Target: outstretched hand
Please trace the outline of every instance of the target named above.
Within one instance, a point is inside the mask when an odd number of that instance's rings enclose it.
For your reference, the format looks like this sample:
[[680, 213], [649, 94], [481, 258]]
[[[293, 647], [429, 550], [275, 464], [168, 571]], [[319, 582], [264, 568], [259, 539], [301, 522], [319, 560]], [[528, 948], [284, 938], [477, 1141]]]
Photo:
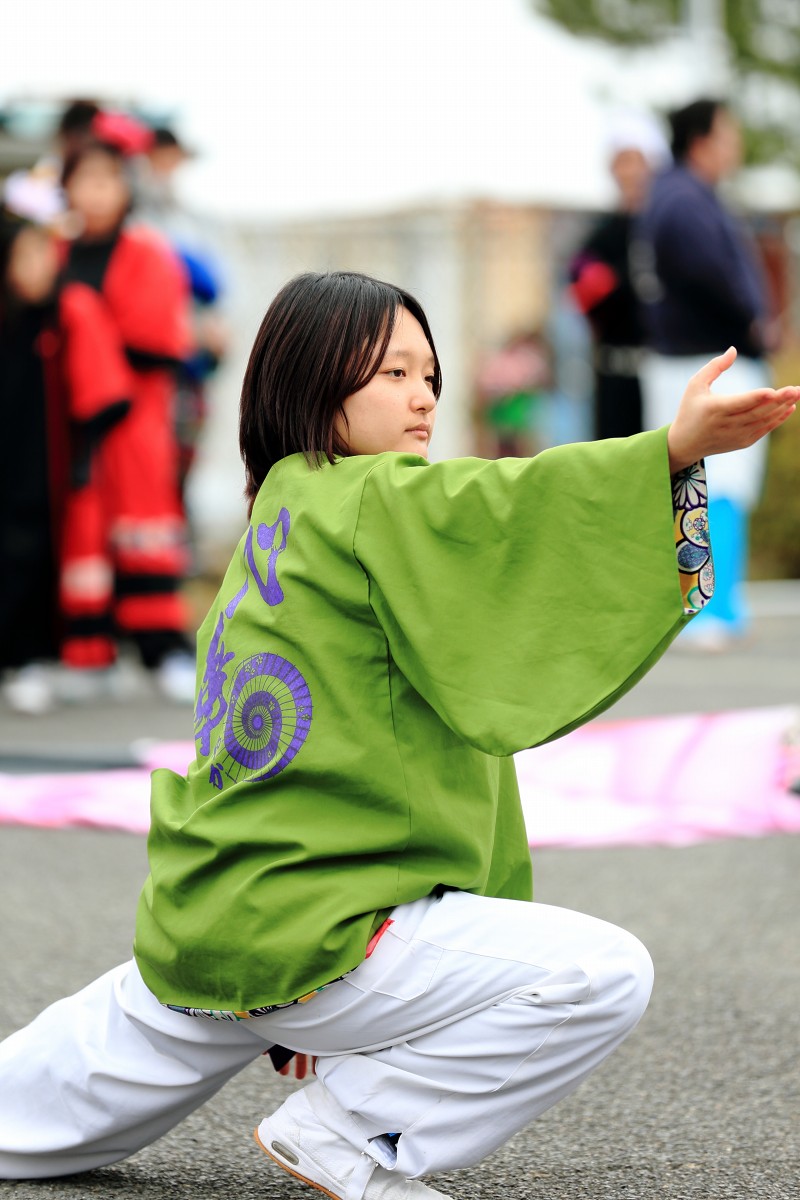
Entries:
[[780, 389], [762, 388], [735, 395], [718, 395], [711, 392], [711, 386], [735, 361], [737, 353], [733, 346], [723, 354], [713, 359], [698, 371], [690, 380], [668, 433], [668, 446], [670, 470], [672, 475], [706, 456], [741, 449], [751, 445], [783, 423], [794, 411], [800, 397], [800, 387], [788, 386]]

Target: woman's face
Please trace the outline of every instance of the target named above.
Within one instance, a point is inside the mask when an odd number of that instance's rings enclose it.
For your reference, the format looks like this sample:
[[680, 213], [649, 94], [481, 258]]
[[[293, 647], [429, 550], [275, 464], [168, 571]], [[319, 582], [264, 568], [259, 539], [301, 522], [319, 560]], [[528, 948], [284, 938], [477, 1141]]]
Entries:
[[351, 454], [373, 454], [389, 451], [417, 454], [427, 458], [436, 415], [436, 398], [434, 394], [434, 356], [421, 325], [409, 311], [400, 306], [386, 353], [376, 373], [365, 386], [345, 400], [343, 410], [346, 421], [339, 415], [336, 421], [336, 432]]
[[24, 228], [16, 236], [10, 250], [6, 275], [6, 283], [11, 294], [24, 304], [40, 304], [50, 296], [55, 285], [59, 267], [57, 248], [53, 239], [45, 230], [37, 228]]
[[121, 162], [104, 152], [88, 153], [75, 168], [70, 176], [65, 189], [70, 208], [82, 218], [84, 235], [99, 236], [112, 232], [122, 220], [130, 203], [130, 191]]

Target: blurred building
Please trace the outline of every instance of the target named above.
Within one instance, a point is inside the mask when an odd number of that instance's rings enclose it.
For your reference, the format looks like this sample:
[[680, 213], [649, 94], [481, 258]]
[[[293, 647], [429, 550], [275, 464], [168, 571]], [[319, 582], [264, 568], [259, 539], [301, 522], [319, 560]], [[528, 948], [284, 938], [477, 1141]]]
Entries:
[[534, 205], [467, 201], [369, 216], [328, 218], [265, 224], [236, 223], [225, 230], [222, 246], [233, 277], [228, 315], [236, 337], [233, 352], [214, 384], [215, 398], [201, 456], [191, 486], [191, 500], [210, 546], [227, 540], [243, 521], [242, 477], [235, 427], [238, 393], [248, 353], [264, 311], [278, 288], [290, 277], [305, 270], [348, 269], [362, 271], [400, 284], [418, 297], [428, 313], [443, 369], [444, 385], [431, 457], [435, 460], [476, 452], [474, 402], [479, 362], [513, 334], [547, 324], [558, 282], [558, 247], [570, 243], [574, 218]]
[[10, 130], [1, 110], [0, 113], [0, 182], [14, 171], [28, 169], [52, 150], [50, 138], [41, 136], [22, 139]]

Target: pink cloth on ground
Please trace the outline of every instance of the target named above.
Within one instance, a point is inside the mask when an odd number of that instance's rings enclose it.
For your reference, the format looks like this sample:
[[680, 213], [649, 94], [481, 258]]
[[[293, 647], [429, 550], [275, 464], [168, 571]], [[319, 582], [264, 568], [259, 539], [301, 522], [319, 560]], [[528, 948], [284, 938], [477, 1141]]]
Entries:
[[53, 828], [66, 827], [93, 827], [145, 834], [149, 828], [150, 772], [159, 767], [168, 767], [183, 776], [194, 755], [194, 742], [166, 742], [142, 741], [132, 747], [133, 757], [141, 761], [141, 766], [121, 769], [33, 774], [0, 774], [0, 823], [29, 825]]
[[758, 836], [783, 832], [800, 832], [800, 796], [789, 793], [789, 750], [783, 738], [798, 716], [792, 708], [771, 708], [711, 714], [693, 714], [619, 722], [596, 722], [579, 729], [563, 739], [518, 755], [516, 760], [529, 838], [533, 846], [686, 845], [722, 836]]
[[[788, 793], [788, 750], [782, 738], [797, 716], [791, 708], [772, 708], [703, 715], [684, 715], [619, 722], [595, 722], [554, 743], [517, 755], [516, 761], [529, 838], [533, 846], [684, 845], [722, 836], [751, 836], [800, 831], [800, 797]], [[149, 825], [149, 771], [164, 766], [183, 774], [195, 751], [191, 742], [143, 743], [134, 748], [143, 765], [139, 768], [55, 774], [0, 775], [0, 822], [50, 827], [87, 826], [143, 833]]]

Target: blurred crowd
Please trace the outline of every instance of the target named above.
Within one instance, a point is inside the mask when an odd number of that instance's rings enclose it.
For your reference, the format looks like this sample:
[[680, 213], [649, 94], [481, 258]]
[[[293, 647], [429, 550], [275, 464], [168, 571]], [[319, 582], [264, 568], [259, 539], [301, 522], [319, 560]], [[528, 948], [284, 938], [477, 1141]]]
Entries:
[[41, 714], [60, 701], [94, 700], [119, 691], [124, 672], [119, 662], [137, 661], [164, 695], [177, 702], [193, 702], [196, 662], [182, 585], [190, 564], [190, 542], [184, 497], [207, 407], [206, 384], [226, 353], [227, 335], [220, 307], [224, 275], [200, 228], [179, 203], [173, 179], [191, 153], [171, 128], [149, 126], [129, 115], [80, 99], [67, 105], [54, 132], [52, 155], [6, 179], [0, 212], [0, 405], [7, 448], [0, 486], [0, 676], [6, 701], [21, 713]]
[[[192, 154], [174, 131], [82, 99], [66, 106], [53, 133], [52, 151], [31, 169], [13, 173], [4, 183], [0, 213], [0, 407], [8, 452], [0, 481], [0, 683], [7, 702], [19, 711], [41, 714], [57, 703], [122, 694], [134, 668], [174, 701], [192, 702], [196, 669], [183, 588], [192, 555], [184, 495], [207, 410], [207, 384], [229, 348], [222, 311], [223, 273], [204, 226], [180, 205], [174, 179]], [[744, 391], [770, 382], [766, 356], [775, 348], [777, 325], [756, 243], [719, 191], [742, 162], [742, 136], [734, 113], [721, 101], [703, 98], [670, 114], [668, 131], [647, 114], [628, 114], [613, 127], [606, 148], [619, 202], [573, 250], [568, 270], [571, 305], [584, 316], [592, 343], [593, 437], [623, 437], [669, 423], [688, 379], [709, 358], [735, 344], [740, 358], [724, 380], [728, 391]], [[518, 330], [483, 363], [478, 379], [479, 454], [528, 456], [557, 441], [575, 440], [560, 414], [566, 411], [554, 328]], [[708, 556], [709, 528], [684, 530], [684, 554], [705, 562], [699, 584], [715, 596], [683, 636], [717, 649], [748, 629], [741, 585], [746, 572], [748, 521], [762, 486], [765, 446], [761, 445], [708, 463], [713, 561]], [[684, 486], [705, 489], [699, 474]]]
[[[658, 120], [646, 113], [624, 113], [609, 132], [608, 159], [618, 198], [616, 210], [602, 216], [574, 252], [568, 269], [570, 300], [587, 321], [590, 332], [593, 375], [592, 437], [625, 437], [670, 423], [690, 377], [710, 358], [735, 345], [739, 357], [716, 389], [732, 394], [772, 384], [766, 357], [776, 349], [780, 324], [770, 295], [764, 261], [745, 221], [721, 198], [720, 187], [742, 166], [742, 133], [736, 115], [720, 100], [703, 97], [669, 114], [669, 142]], [[765, 472], [766, 439], [748, 449], [708, 460], [708, 526], [681, 531], [686, 570], [703, 562], [699, 586], [714, 597], [682, 635], [704, 649], [723, 649], [748, 631], [748, 618], [742, 585], [746, 575], [749, 517], [759, 497]], [[484, 428], [493, 434], [492, 453], [525, 454], [548, 443], [545, 400], [555, 392], [546, 338], [539, 331], [513, 338], [488, 359], [477, 382]], [[706, 481], [698, 470], [685, 486], [705, 493]], [[709, 557], [709, 530], [713, 531], [713, 557]]]

